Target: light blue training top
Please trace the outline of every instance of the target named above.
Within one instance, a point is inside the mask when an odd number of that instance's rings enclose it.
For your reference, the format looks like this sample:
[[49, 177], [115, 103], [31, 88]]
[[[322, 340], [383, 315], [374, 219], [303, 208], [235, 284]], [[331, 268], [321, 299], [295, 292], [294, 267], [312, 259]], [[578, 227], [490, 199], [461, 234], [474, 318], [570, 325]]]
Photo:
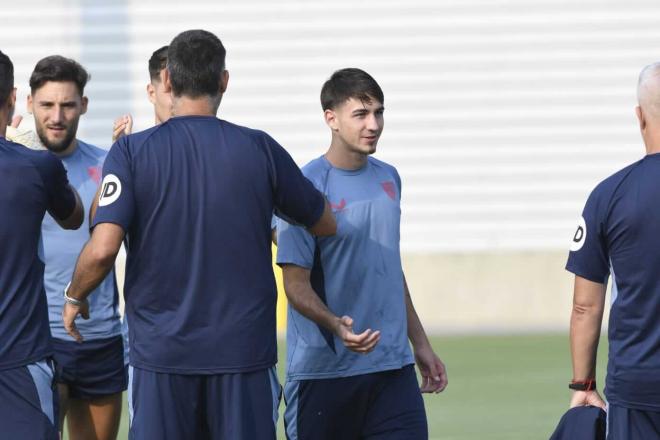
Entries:
[[[96, 193], [102, 174], [102, 167], [107, 151], [78, 140], [76, 149], [72, 154], [60, 158], [67, 172], [70, 183], [78, 191], [85, 209], [85, 222], [78, 230], [64, 230], [58, 226], [53, 218], [47, 213], [44, 218], [41, 229], [43, 250], [43, 260], [45, 264], [44, 284], [47, 296], [50, 327], [53, 337], [64, 340], [73, 340], [64, 329], [62, 319], [62, 309], [64, 304], [63, 291], [72, 277], [76, 262], [82, 248], [89, 238], [89, 208]], [[89, 296], [90, 320], [77, 319], [76, 324], [84, 339], [90, 340], [108, 338], [121, 334], [121, 326], [118, 308], [118, 293], [114, 269]]]
[[355, 333], [360, 333], [368, 328], [381, 331], [380, 341], [372, 353], [362, 355], [347, 350], [339, 338], [300, 314], [289, 305], [287, 336], [287, 380], [343, 377], [401, 368], [414, 362], [407, 336], [407, 323], [400, 249], [400, 217], [401, 181], [395, 168], [370, 156], [364, 168], [356, 170], [344, 170], [333, 167], [323, 156], [312, 161], [303, 168], [303, 173], [327, 198], [337, 219], [337, 234], [331, 237], [315, 238], [304, 229], [278, 219], [278, 265], [291, 264], [310, 269], [312, 286], [331, 311], [338, 316], [348, 315], [354, 319], [353, 329]]

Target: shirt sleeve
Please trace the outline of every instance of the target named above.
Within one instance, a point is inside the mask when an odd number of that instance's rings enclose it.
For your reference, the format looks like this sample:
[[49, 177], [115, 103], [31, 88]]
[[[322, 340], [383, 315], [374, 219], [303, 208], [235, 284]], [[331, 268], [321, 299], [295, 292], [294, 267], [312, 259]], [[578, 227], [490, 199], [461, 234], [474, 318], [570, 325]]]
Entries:
[[574, 274], [594, 282], [606, 284], [609, 273], [609, 260], [604, 222], [607, 210], [606, 201], [600, 196], [597, 188], [590, 196], [586, 204], [581, 217], [578, 221], [578, 225], [572, 238], [566, 269]]
[[60, 160], [50, 152], [44, 152], [40, 168], [40, 172], [44, 181], [47, 194], [47, 210], [52, 217], [58, 220], [65, 220], [71, 215], [76, 205], [76, 198], [69, 184], [66, 170]]
[[325, 204], [325, 198], [303, 174], [286, 150], [271, 138], [266, 135], [272, 163], [275, 214], [291, 223], [311, 227], [319, 220], [323, 212]]
[[312, 270], [316, 247], [316, 243], [314, 237], [302, 227], [293, 225], [279, 218], [277, 220], [277, 256], [276, 261], [278, 265], [291, 264]]
[[127, 137], [122, 137], [112, 146], [105, 160], [103, 167], [103, 179], [101, 183], [101, 189], [98, 199], [98, 206], [91, 227], [101, 223], [114, 223], [119, 225], [127, 232], [131, 224], [134, 211], [134, 201], [133, 178], [127, 142]]

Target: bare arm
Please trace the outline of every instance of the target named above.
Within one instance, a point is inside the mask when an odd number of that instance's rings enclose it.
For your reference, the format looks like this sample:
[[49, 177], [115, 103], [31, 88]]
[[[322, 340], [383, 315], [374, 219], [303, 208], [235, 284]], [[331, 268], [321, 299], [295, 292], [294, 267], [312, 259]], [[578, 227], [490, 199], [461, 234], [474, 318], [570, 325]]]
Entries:
[[82, 338], [75, 325], [75, 318], [80, 313], [84, 319], [88, 318], [88, 307], [86, 301], [87, 296], [98, 286], [111, 270], [113, 266], [124, 237], [124, 231], [120, 226], [112, 223], [101, 223], [94, 228], [91, 238], [84, 246], [78, 258], [71, 283], [67, 293], [69, 297], [84, 302], [83, 306], [75, 306], [65, 301], [63, 312], [64, 326], [68, 333], [81, 343]]
[[331, 312], [312, 288], [310, 280], [310, 269], [288, 264], [283, 266], [283, 275], [285, 292], [290, 303], [299, 313], [337, 335], [349, 350], [365, 354], [373, 350], [380, 338], [380, 332], [369, 329], [360, 334], [355, 334], [352, 329], [353, 320], [348, 316], [339, 317]]
[[[600, 283], [593, 282], [579, 276], [575, 276], [573, 305], [570, 324], [570, 342], [573, 367], [573, 379], [577, 381], [591, 379], [595, 379], [596, 369], [596, 357], [604, 309], [606, 286]], [[605, 409], [605, 405], [597, 390], [591, 391], [574, 391], [570, 406], [590, 405], [599, 406]]]
[[406, 279], [404, 274], [403, 278], [407, 317], [407, 327], [408, 337], [412, 343], [416, 361], [422, 377], [422, 382], [421, 391], [438, 393], [443, 391], [446, 387], [448, 383], [446, 368], [444, 364], [433, 350], [423, 327], [414, 307], [410, 294]]
[[65, 219], [60, 220], [53, 216], [55, 220], [61, 227], [65, 229], [72, 230], [78, 229], [81, 225], [83, 221], [84, 217], [84, 207], [79, 195], [75, 189], [75, 188], [69, 185], [69, 189], [73, 192], [76, 201], [74, 209], [70, 215]]
[[336, 232], [337, 226], [335, 217], [327, 200], [326, 199], [323, 213], [321, 217], [312, 227], [308, 228], [308, 231], [312, 234], [318, 236], [327, 236], [334, 235]]

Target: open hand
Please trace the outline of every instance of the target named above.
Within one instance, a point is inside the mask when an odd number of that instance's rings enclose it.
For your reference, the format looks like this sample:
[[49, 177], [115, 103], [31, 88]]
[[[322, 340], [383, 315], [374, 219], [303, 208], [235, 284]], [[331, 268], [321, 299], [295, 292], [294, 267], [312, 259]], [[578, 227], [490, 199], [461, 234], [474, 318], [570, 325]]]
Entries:
[[118, 118], [114, 121], [112, 139], [113, 144], [117, 139], [123, 136], [131, 134], [133, 124], [132, 117], [129, 113]]
[[359, 334], [355, 334], [352, 327], [353, 323], [353, 319], [348, 316], [343, 316], [339, 321], [335, 330], [335, 334], [341, 339], [346, 347], [350, 350], [359, 353], [366, 354], [373, 350], [379, 341], [380, 337], [380, 331], [374, 331], [368, 329]]

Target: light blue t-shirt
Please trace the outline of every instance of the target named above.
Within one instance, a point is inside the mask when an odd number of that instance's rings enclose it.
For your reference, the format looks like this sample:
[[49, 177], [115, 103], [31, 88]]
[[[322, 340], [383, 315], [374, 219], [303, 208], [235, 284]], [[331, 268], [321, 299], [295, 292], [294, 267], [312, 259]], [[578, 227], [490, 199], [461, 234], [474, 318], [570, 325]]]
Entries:
[[[78, 140], [76, 150], [68, 156], [60, 158], [67, 172], [70, 183], [78, 191], [85, 209], [85, 222], [78, 230], [64, 230], [58, 226], [53, 218], [47, 213], [43, 219], [41, 231], [45, 266], [44, 283], [47, 296], [50, 326], [52, 337], [65, 340], [73, 340], [64, 329], [62, 319], [62, 311], [64, 303], [63, 290], [72, 277], [76, 262], [82, 248], [90, 237], [89, 228], [89, 208], [95, 195], [102, 176], [102, 167], [107, 151]], [[114, 269], [89, 296], [90, 320], [77, 319], [76, 324], [84, 339], [91, 340], [113, 337], [121, 333], [120, 316], [118, 310], [118, 291], [115, 280]]]
[[300, 227], [278, 220], [278, 265], [291, 264], [310, 269], [312, 286], [331, 311], [338, 316], [348, 315], [354, 319], [353, 331], [358, 334], [368, 328], [381, 331], [380, 341], [371, 353], [364, 355], [347, 350], [339, 339], [330, 332], [306, 318], [289, 306], [287, 336], [287, 380], [295, 380], [343, 377], [401, 368], [414, 362], [407, 336], [407, 323], [400, 249], [400, 213], [401, 181], [395, 168], [370, 156], [364, 168], [357, 170], [344, 170], [333, 167], [323, 156], [312, 161], [303, 168], [303, 173], [327, 198], [337, 219], [337, 235], [330, 237], [316, 238]]

